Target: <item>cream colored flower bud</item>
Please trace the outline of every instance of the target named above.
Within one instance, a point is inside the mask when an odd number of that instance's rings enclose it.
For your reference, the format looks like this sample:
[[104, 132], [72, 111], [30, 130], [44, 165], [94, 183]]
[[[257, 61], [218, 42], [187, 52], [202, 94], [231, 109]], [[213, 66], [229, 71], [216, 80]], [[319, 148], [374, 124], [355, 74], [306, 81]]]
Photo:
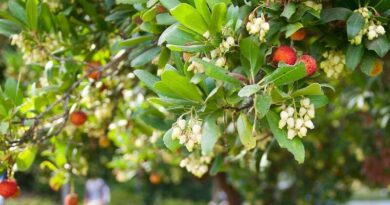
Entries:
[[301, 107], [299, 111], [299, 115], [302, 117], [306, 114], [307, 110], [305, 109], [307, 108]]
[[370, 30], [367, 35], [368, 39], [371, 40], [372, 40], [377, 37], [377, 34], [375, 30]]
[[207, 38], [206, 39], [210, 38], [210, 33], [211, 32], [207, 31], [203, 34], [203, 37]]
[[295, 129], [299, 129], [303, 126], [304, 122], [304, 120], [300, 118], [299, 118], [295, 120]]
[[259, 18], [254, 19], [254, 24], [260, 25], [265, 21], [263, 19], [259, 17]]
[[188, 138], [184, 135], [181, 135], [177, 138], [179, 138], [179, 143], [182, 144], [186, 143], [187, 139]]
[[296, 125], [295, 124], [294, 118], [291, 117], [287, 119], [287, 124], [288, 128], [292, 128]]
[[314, 108], [310, 108], [307, 112], [307, 114], [310, 118], [314, 118], [315, 116], [315, 109]]
[[226, 62], [226, 58], [224, 57], [219, 57], [216, 62], [215, 65], [221, 67], [225, 66]]
[[175, 139], [179, 137], [182, 131], [181, 130], [179, 127], [174, 127], [172, 133], [172, 139]]
[[287, 134], [288, 136], [287, 135], [288, 139], [293, 139], [296, 135], [297, 134], [295, 130], [291, 129], [289, 129]]
[[270, 27], [269, 28], [269, 23], [267, 22], [265, 22], [261, 24], [261, 29], [265, 30], [263, 31], [268, 31]]
[[194, 124], [196, 125], [193, 125], [192, 129], [192, 133], [196, 135], [199, 134], [200, 134], [201, 130], [201, 126], [198, 124]]
[[287, 120], [289, 116], [290, 115], [286, 112], [288, 111], [282, 111], [280, 114], [281, 121], [282, 120]]
[[186, 120], [182, 119], [179, 119], [177, 122], [178, 127], [182, 130], [184, 130], [186, 126]]
[[219, 54], [220, 52], [218, 48], [216, 49], [215, 49], [211, 51], [210, 50], [210, 55], [212, 59], [216, 58]]
[[299, 136], [303, 137], [307, 135], [307, 128], [305, 127], [301, 127], [299, 130], [299, 134], [298, 132]]
[[281, 129], [285, 127], [287, 122], [284, 120], [280, 120], [279, 123], [279, 129]]
[[293, 115], [295, 111], [296, 110], [292, 107], [290, 106], [286, 109], [289, 116], [293, 116]]
[[381, 35], [384, 35], [386, 32], [383, 26], [381, 25], [380, 25], [376, 27], [376, 32]]
[[226, 40], [226, 42], [230, 44], [232, 47], [235, 43], [235, 41], [233, 37], [229, 36]]
[[301, 103], [301, 105], [305, 107], [309, 107], [310, 105], [310, 99], [309, 98], [306, 98], [302, 99], [300, 103]]
[[249, 31], [250, 34], [254, 34], [259, 32], [260, 30], [260, 26], [256, 24], [252, 24]]
[[308, 120], [304, 122], [305, 127], [309, 128], [310, 129], [314, 129], [314, 125], [312, 121], [310, 120]]

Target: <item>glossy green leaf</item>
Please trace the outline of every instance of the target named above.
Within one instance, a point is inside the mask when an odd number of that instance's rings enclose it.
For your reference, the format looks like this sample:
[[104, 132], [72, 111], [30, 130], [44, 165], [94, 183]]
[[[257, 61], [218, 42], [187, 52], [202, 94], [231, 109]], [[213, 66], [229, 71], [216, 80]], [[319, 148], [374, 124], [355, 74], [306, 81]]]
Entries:
[[208, 23], [211, 21], [211, 13], [207, 5], [207, 4], [206, 0], [194, 0], [195, 6], [196, 8], [202, 16], [204, 20], [205, 20], [207, 24]]
[[38, 25], [38, 18], [39, 14], [38, 7], [36, 0], [27, 0], [26, 5], [27, 21], [30, 28], [30, 29], [35, 30], [37, 29]]
[[155, 47], [146, 51], [132, 60], [131, 62], [131, 66], [134, 67], [145, 65], [145, 64], [150, 62], [159, 54], [160, 50], [160, 48], [159, 47]]
[[377, 55], [381, 57], [382, 58], [387, 54], [390, 48], [390, 43], [386, 35], [382, 35], [377, 38], [371, 41], [367, 41], [366, 46], [367, 49], [370, 50], [375, 51]]
[[353, 12], [349, 17], [347, 21], [347, 35], [349, 39], [351, 39], [355, 37], [363, 28], [365, 24], [365, 22], [364, 18], [361, 14], [357, 12]]
[[225, 3], [219, 3], [215, 5], [214, 4], [212, 11], [212, 15], [209, 29], [212, 34], [222, 31], [222, 28], [225, 24], [226, 23], [226, 19], [227, 7]]
[[292, 140], [291, 140], [287, 138], [287, 134], [285, 130], [279, 129], [278, 124], [279, 120], [280, 120], [277, 114], [271, 111], [270, 110], [266, 116], [266, 117], [272, 133], [281, 148], [286, 148], [289, 152], [293, 154], [296, 161], [300, 164], [304, 162], [305, 156], [305, 150], [303, 145], [300, 139], [297, 138], [297, 137]]
[[322, 92], [321, 85], [318, 83], [311, 83], [311, 84], [292, 93], [291, 96], [294, 97], [302, 96], [313, 95], [323, 95], [323, 90]]
[[321, 22], [323, 23], [327, 23], [332, 21], [341, 20], [347, 20], [347, 18], [351, 15], [352, 11], [349, 9], [341, 7], [337, 7], [335, 8], [327, 8], [322, 10], [321, 13]]
[[246, 115], [247, 114], [241, 113], [237, 120], [237, 128], [241, 143], [244, 145], [245, 149], [249, 150], [254, 148], [256, 145], [256, 140], [252, 133], [252, 126]]
[[285, 37], [287, 38], [294, 34], [296, 32], [300, 29], [304, 27], [303, 26], [301, 23], [297, 22], [297, 23], [287, 25]]
[[142, 36], [132, 37], [134, 38], [124, 40], [119, 42], [119, 46], [122, 47], [128, 47], [139, 44], [140, 43], [152, 40], [154, 37], [150, 35], [146, 35], [148, 36]]
[[360, 65], [360, 67], [361, 71], [367, 75], [371, 75], [373, 69], [374, 69], [377, 57], [373, 54], [372, 53], [369, 53], [365, 54]]
[[284, 9], [281, 15], [282, 16], [288, 19], [290, 19], [290, 18], [295, 12], [297, 8], [295, 4], [291, 2], [289, 2], [284, 8]]
[[277, 86], [289, 84], [306, 77], [307, 73], [306, 72], [305, 65], [302, 63], [298, 63], [297, 65], [291, 66], [284, 65], [278, 68], [272, 73], [268, 75], [264, 78], [264, 82], [267, 83], [272, 83], [276, 85]]
[[309, 95], [311, 96], [306, 96], [310, 99], [311, 103], [313, 103], [315, 108], [317, 109], [323, 107], [328, 104], [329, 100], [326, 95]]
[[206, 23], [201, 15], [195, 8], [190, 5], [185, 3], [182, 3], [170, 10], [173, 17], [183, 25], [188, 28], [202, 35], [208, 30], [208, 27]]
[[249, 97], [259, 91], [262, 88], [257, 84], [253, 84], [251, 85], [247, 85], [240, 89], [239, 93], [238, 91], [238, 96], [243, 97]]
[[240, 41], [241, 62], [246, 69], [246, 73], [248, 76], [255, 75], [257, 74], [264, 62], [265, 53], [267, 48], [264, 45], [260, 46], [257, 45], [256, 42], [249, 38], [246, 38]]
[[213, 47], [209, 45], [191, 45], [185, 46], [179, 45], [167, 44], [167, 46], [170, 50], [174, 51], [183, 52], [197, 53], [198, 52], [207, 52], [213, 50]]
[[361, 44], [356, 46], [354, 45], [348, 45], [348, 48], [346, 54], [346, 66], [349, 71], [354, 71], [355, 69], [359, 64], [361, 60], [364, 53], [364, 46]]
[[170, 129], [164, 134], [163, 139], [164, 143], [167, 148], [173, 152], [174, 152], [181, 147], [181, 144], [180, 144], [178, 139], [173, 140], [172, 137], [172, 128]]
[[255, 106], [258, 118], [259, 119], [263, 118], [269, 111], [270, 108], [272, 104], [272, 98], [270, 95], [260, 94], [261, 95], [256, 95], [256, 97]]
[[213, 151], [215, 145], [219, 138], [221, 134], [220, 128], [217, 125], [215, 117], [210, 116], [205, 119], [203, 127], [201, 145], [202, 153], [205, 155], [210, 155]]
[[147, 87], [155, 92], [157, 92], [154, 87], [154, 84], [160, 80], [160, 79], [149, 72], [144, 70], [135, 70], [134, 73]]
[[28, 146], [30, 147], [26, 147], [23, 151], [19, 153], [16, 159], [16, 163], [19, 171], [27, 171], [31, 166], [35, 159], [35, 158], [37, 151], [37, 147], [35, 146]]
[[240, 83], [240, 81], [228, 75], [229, 72], [225, 69], [223, 69], [217, 66], [212, 63], [207, 62], [198, 58], [194, 58], [193, 60], [201, 64], [205, 67], [205, 71], [206, 75], [212, 78], [219, 80], [237, 85], [241, 84]]

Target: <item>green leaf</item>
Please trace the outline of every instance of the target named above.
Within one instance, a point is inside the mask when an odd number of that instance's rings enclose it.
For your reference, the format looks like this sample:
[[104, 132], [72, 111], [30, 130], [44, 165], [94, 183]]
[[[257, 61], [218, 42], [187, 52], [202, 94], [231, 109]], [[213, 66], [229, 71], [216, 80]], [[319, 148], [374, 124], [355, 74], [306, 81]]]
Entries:
[[282, 16], [288, 19], [290, 19], [290, 18], [295, 12], [297, 8], [295, 4], [290, 2], [284, 7], [284, 9], [281, 15]]
[[36, 30], [38, 26], [38, 6], [36, 0], [27, 0], [26, 6], [27, 20], [29, 26], [31, 30]]
[[349, 45], [346, 54], [346, 66], [349, 71], [354, 71], [355, 69], [359, 64], [361, 60], [364, 53], [364, 46], [361, 44], [356, 46], [354, 45]]
[[262, 94], [260, 95], [256, 95], [255, 108], [258, 115], [258, 119], [260, 119], [264, 117], [269, 111], [270, 108], [272, 104], [272, 97], [270, 95], [266, 95]]
[[13, 22], [5, 19], [0, 19], [0, 34], [5, 35], [3, 36], [9, 37], [13, 34], [18, 33], [20, 28], [18, 28], [20, 27]]
[[193, 7], [191, 5], [184, 3], [182, 3], [170, 10], [173, 17], [183, 25], [188, 28], [202, 35], [207, 31], [207, 25], [200, 13]]
[[278, 127], [279, 118], [275, 112], [269, 111], [266, 117], [271, 130], [276, 140], [281, 148], [286, 148], [289, 152], [293, 154], [296, 161], [300, 164], [304, 162], [305, 156], [305, 150], [303, 145], [300, 139], [296, 138], [292, 140], [291, 140], [287, 138], [287, 133], [283, 130]]
[[23, 151], [18, 154], [16, 161], [18, 171], [27, 171], [31, 166], [35, 159], [35, 158], [37, 151], [37, 147], [33, 146], [26, 147]]
[[367, 75], [371, 76], [372, 72], [375, 67], [375, 65], [377, 58], [374, 54], [370, 53], [366, 53], [368, 54], [365, 54], [362, 60], [360, 67], [361, 71]]
[[170, 59], [171, 53], [169, 49], [165, 47], [164, 46], [159, 56], [158, 65], [159, 68], [164, 68], [166, 64], [167, 64]]
[[193, 60], [201, 64], [205, 67], [205, 74], [212, 78], [226, 82], [231, 83], [235, 85], [239, 85], [240, 83], [240, 81], [228, 75], [228, 71], [225, 69], [223, 69], [211, 63], [205, 61], [198, 58], [194, 58]]
[[318, 83], [312, 83], [306, 87], [300, 89], [292, 93], [291, 96], [294, 97], [310, 95], [323, 95], [323, 90], [322, 92], [321, 85]]
[[246, 115], [247, 114], [241, 113], [237, 120], [237, 128], [238, 132], [241, 142], [247, 150], [253, 149], [256, 145], [256, 140], [252, 133], [252, 126], [249, 121]]
[[268, 75], [264, 78], [264, 82], [267, 83], [273, 83], [277, 86], [284, 85], [294, 82], [303, 78], [307, 76], [306, 70], [305, 68], [305, 64], [301, 63], [299, 63], [293, 66], [282, 65], [284, 66], [278, 68], [272, 73]]
[[180, 1], [176, 0], [159, 0], [160, 3], [166, 8], [170, 10], [171, 9], [175, 7], [180, 4]]
[[170, 50], [174, 51], [185, 52], [195, 53], [202, 52], [207, 52], [213, 50], [213, 47], [209, 45], [192, 45], [184, 46], [178, 45], [168, 44], [166, 45]]
[[190, 80], [186, 77], [182, 76], [176, 72], [175, 71], [167, 70], [161, 76], [162, 81], [166, 87], [170, 89], [173, 93], [181, 97], [182, 98], [196, 102], [202, 102], [203, 100], [201, 94], [199, 90], [194, 84], [190, 83]]
[[154, 37], [151, 35], [145, 35], [147, 36], [143, 36], [133, 37], [134, 38], [124, 40], [119, 42], [119, 46], [122, 47], [128, 47], [139, 44], [143, 42], [149, 41], [153, 39]]
[[162, 45], [164, 42], [168, 42], [170, 44], [181, 45], [185, 45], [188, 43], [192, 43], [198, 40], [197, 39], [192, 33], [189, 33], [180, 29], [180, 25], [181, 24], [177, 23], [170, 26], [161, 34], [159, 39], [158, 41], [158, 45]]
[[309, 95], [311, 96], [306, 96], [310, 99], [311, 103], [313, 103], [315, 108], [317, 109], [323, 107], [328, 104], [329, 101], [326, 95]]
[[147, 87], [157, 93], [157, 92], [154, 87], [154, 84], [160, 80], [160, 79], [149, 72], [144, 70], [135, 70], [134, 73]]
[[213, 161], [213, 163], [210, 169], [210, 174], [211, 176], [215, 176], [221, 169], [223, 164], [223, 159], [224, 159], [221, 155], [217, 155]]
[[8, 6], [10, 11], [12, 15], [13, 16], [24, 24], [27, 24], [27, 18], [25, 9], [21, 6], [15, 1], [9, 1]]
[[11, 100], [14, 105], [18, 106], [22, 104], [23, 100], [23, 96], [21, 90], [19, 89], [19, 85], [17, 81], [16, 80], [12, 78], [8, 78], [4, 86], [4, 92], [7, 97]]
[[380, 56], [382, 58], [387, 54], [390, 48], [390, 43], [386, 35], [382, 35], [377, 38], [371, 41], [367, 41], [366, 44], [366, 48], [369, 50], [375, 51], [379, 57]]
[[165, 133], [163, 137], [163, 141], [166, 147], [173, 152], [174, 152], [181, 147], [181, 144], [180, 144], [178, 139], [173, 140], [172, 137], [172, 128], [170, 129]]
[[327, 23], [332, 21], [341, 20], [347, 20], [347, 18], [351, 15], [352, 11], [349, 9], [341, 7], [337, 7], [335, 8], [331, 8], [323, 9], [321, 13], [321, 22], [323, 23]]
[[225, 3], [219, 3], [215, 5], [214, 4], [212, 11], [212, 15], [209, 29], [212, 34], [222, 31], [222, 27], [225, 25], [226, 21], [227, 7]]
[[196, 8], [202, 16], [204, 20], [205, 20], [207, 24], [208, 23], [211, 21], [211, 14], [209, 9], [205, 0], [196, 0], [194, 1], [195, 5]]
[[253, 40], [249, 38], [246, 38], [242, 40], [241, 39], [240, 43], [241, 61], [245, 69], [246, 68], [246, 74], [249, 76], [256, 75], [260, 68], [263, 64], [266, 50], [266, 46], [258, 46]]
[[303, 26], [301, 23], [297, 22], [297, 23], [287, 25], [286, 30], [286, 32], [285, 37], [287, 38], [294, 34], [296, 32], [300, 29], [304, 27]]
[[159, 47], [155, 47], [146, 51], [132, 60], [131, 62], [131, 66], [134, 67], [141, 66], [146, 64], [150, 62], [159, 54], [160, 50], [160, 48]]
[[146, 11], [144, 11], [146, 12], [142, 14], [142, 17], [141, 17], [144, 22], [148, 22], [154, 20], [156, 16], [156, 10], [154, 7], [150, 9]]
[[363, 28], [365, 24], [365, 22], [364, 18], [361, 14], [357, 12], [353, 12], [353, 14], [348, 18], [347, 23], [347, 35], [349, 39], [353, 39], [354, 37], [358, 35], [358, 34]]
[[210, 155], [213, 151], [215, 145], [219, 138], [221, 134], [220, 130], [217, 124], [216, 125], [216, 121], [215, 117], [208, 116], [205, 120], [203, 127], [201, 144], [202, 152], [202, 154], [206, 155]]
[[238, 93], [238, 96], [243, 97], [249, 97], [259, 91], [262, 88], [257, 84], [251, 84], [253, 85], [248, 85], [244, 86]]

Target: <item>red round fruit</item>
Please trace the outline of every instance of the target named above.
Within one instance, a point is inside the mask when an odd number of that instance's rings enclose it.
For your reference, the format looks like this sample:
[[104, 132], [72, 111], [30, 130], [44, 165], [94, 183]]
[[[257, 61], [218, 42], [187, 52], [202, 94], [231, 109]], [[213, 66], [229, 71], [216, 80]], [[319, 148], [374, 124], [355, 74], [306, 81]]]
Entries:
[[315, 59], [312, 56], [308, 55], [302, 55], [299, 60], [300, 61], [304, 63], [306, 68], [306, 71], [308, 76], [312, 75], [316, 72], [317, 68], [317, 64]]
[[78, 196], [76, 194], [72, 193], [73, 194], [68, 194], [65, 198], [64, 204], [67, 205], [77, 205], [78, 203]]
[[12, 180], [8, 179], [1, 182], [0, 183], [0, 195], [5, 198], [7, 198], [15, 196], [18, 192], [19, 189], [15, 180]]
[[295, 33], [291, 35], [290, 39], [296, 41], [301, 41], [305, 38], [306, 34], [306, 33], [305, 29], [299, 29], [299, 30], [295, 32]]
[[272, 60], [274, 64], [278, 64], [279, 62], [283, 62], [286, 64], [290, 65], [294, 65], [297, 59], [297, 57], [296, 53], [294, 49], [288, 46], [281, 46], [277, 48], [273, 55], [273, 59]]
[[75, 111], [70, 114], [70, 119], [71, 123], [77, 126], [81, 126], [82, 125], [86, 122], [87, 118], [87, 117], [86, 113], [85, 113], [81, 111]]
[[94, 62], [87, 63], [85, 67], [84, 68], [85, 72], [88, 74], [88, 78], [93, 79], [91, 80], [95, 80], [95, 81], [100, 79], [102, 71], [101, 73], [100, 69], [99, 71], [101, 64], [98, 62], [92, 61]]

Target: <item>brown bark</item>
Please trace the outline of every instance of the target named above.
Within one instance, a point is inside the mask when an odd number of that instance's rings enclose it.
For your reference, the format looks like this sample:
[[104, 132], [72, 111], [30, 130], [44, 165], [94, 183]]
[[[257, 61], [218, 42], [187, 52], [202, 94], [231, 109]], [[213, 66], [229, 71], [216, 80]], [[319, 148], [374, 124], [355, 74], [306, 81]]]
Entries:
[[240, 195], [236, 189], [230, 184], [228, 183], [226, 174], [224, 173], [218, 173], [214, 178], [214, 182], [218, 190], [225, 192], [226, 194], [229, 205], [239, 205], [241, 201], [240, 196]]

